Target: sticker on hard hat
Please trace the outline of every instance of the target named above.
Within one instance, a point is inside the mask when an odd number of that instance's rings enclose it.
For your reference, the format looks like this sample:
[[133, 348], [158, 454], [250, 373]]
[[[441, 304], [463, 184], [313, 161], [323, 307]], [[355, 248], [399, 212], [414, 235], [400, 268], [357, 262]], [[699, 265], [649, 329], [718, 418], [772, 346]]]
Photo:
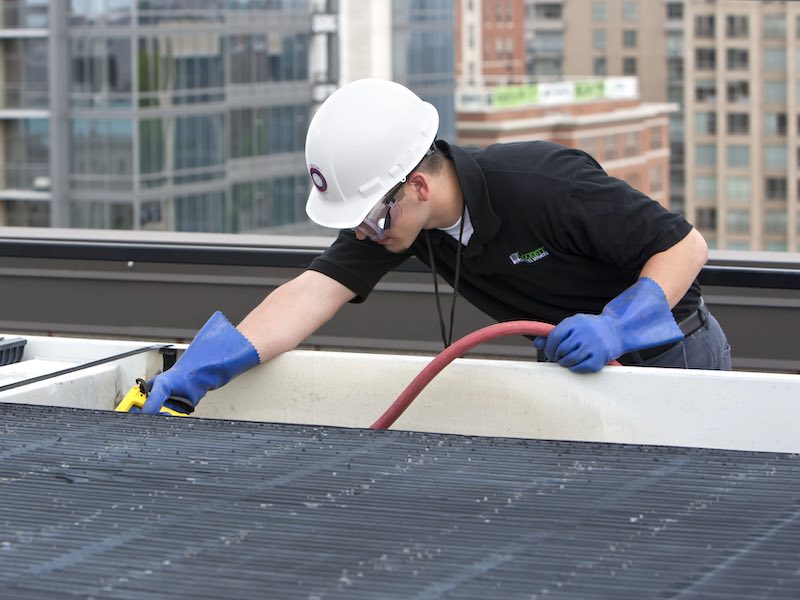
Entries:
[[315, 187], [321, 192], [326, 192], [328, 186], [327, 182], [325, 178], [320, 171], [316, 166], [311, 166], [309, 169], [310, 176]]

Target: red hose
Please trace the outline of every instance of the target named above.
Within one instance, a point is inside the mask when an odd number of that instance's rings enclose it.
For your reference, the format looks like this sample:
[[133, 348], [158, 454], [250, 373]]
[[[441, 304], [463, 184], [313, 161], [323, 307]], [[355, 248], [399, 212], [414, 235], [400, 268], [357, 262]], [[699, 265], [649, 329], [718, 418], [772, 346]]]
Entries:
[[[541, 336], [547, 336], [555, 325], [536, 321], [519, 320], [498, 323], [482, 328], [471, 333], [458, 340], [444, 350], [438, 355], [417, 375], [379, 419], [372, 424], [371, 429], [387, 429], [400, 417], [417, 396], [434, 377], [455, 359], [474, 347], [488, 340], [498, 337], [517, 334]], [[618, 361], [612, 361], [608, 364], [619, 365]]]

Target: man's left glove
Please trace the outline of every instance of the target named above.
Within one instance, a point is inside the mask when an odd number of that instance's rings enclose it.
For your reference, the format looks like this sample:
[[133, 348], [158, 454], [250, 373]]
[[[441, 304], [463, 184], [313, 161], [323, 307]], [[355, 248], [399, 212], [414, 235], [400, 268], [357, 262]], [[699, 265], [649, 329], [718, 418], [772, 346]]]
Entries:
[[684, 337], [673, 316], [666, 297], [660, 286], [652, 279], [643, 277], [607, 304], [600, 315], [577, 314], [563, 320], [545, 337], [534, 338], [535, 347], [544, 351], [547, 358], [577, 373], [589, 373], [598, 371], [612, 360], [626, 353], [678, 341]]
[[158, 414], [163, 405], [181, 412], [191, 412], [208, 391], [221, 387], [238, 375], [259, 364], [259, 354], [253, 346], [226, 318], [221, 312], [217, 311], [196, 335], [184, 353], [172, 367], [144, 385], [149, 388], [146, 401], [141, 412], [153, 414]]

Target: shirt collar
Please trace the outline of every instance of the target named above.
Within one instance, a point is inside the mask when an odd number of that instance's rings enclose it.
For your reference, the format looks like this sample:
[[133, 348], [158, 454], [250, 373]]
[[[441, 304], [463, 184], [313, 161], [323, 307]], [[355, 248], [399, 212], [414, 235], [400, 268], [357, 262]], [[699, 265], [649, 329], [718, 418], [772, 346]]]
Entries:
[[469, 211], [474, 233], [465, 252], [465, 257], [480, 254], [484, 245], [494, 237], [499, 230], [501, 223], [491, 206], [484, 174], [472, 155], [459, 146], [452, 145], [442, 140], [436, 140], [436, 147], [452, 160], [460, 186], [463, 198]]

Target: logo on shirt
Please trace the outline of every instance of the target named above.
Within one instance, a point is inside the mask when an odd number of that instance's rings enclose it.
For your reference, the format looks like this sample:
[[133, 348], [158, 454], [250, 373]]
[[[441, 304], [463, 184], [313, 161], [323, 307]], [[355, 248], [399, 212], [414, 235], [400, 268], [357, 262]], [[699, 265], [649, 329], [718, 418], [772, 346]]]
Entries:
[[548, 256], [549, 252], [542, 246], [541, 246], [533, 250], [523, 253], [517, 252], [512, 253], [509, 257], [510, 261], [515, 265], [522, 263], [534, 263]]

